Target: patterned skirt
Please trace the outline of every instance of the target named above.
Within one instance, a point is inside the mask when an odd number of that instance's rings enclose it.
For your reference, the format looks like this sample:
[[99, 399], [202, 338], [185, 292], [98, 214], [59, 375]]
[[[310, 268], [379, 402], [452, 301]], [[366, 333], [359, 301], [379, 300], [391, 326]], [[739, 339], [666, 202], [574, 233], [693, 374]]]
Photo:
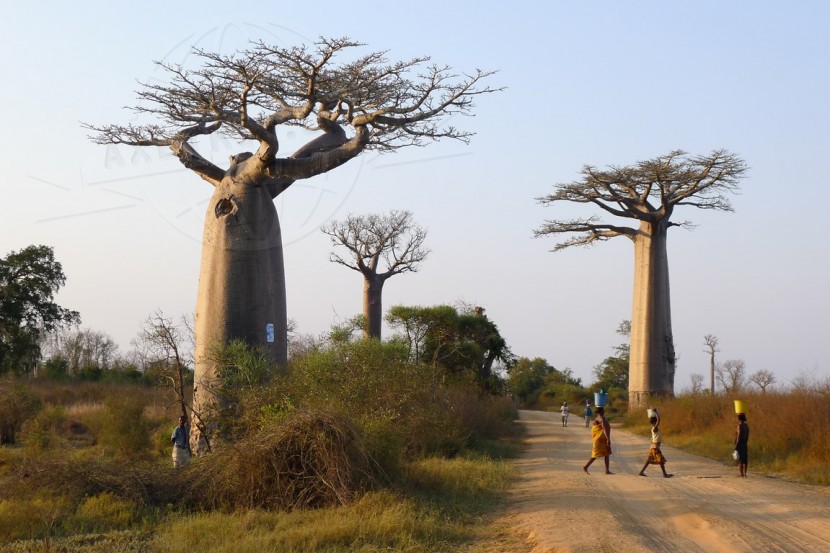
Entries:
[[653, 447], [649, 450], [648, 464], [662, 464], [667, 461], [665, 457], [660, 450], [659, 446]]

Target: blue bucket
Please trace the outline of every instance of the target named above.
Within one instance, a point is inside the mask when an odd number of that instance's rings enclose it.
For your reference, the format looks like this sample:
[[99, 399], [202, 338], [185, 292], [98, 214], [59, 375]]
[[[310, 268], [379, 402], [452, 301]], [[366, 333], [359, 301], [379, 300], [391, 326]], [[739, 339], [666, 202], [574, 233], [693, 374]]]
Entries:
[[607, 403], [607, 393], [599, 392], [598, 392], [594, 394], [595, 402], [595, 406], [600, 407], [604, 407]]

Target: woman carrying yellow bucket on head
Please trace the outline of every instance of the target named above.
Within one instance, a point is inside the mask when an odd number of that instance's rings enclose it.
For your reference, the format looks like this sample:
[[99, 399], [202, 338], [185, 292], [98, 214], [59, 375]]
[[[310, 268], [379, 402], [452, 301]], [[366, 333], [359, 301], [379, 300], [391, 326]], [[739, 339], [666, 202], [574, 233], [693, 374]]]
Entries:
[[735, 450], [739, 464], [740, 477], [746, 477], [748, 464], [748, 449], [749, 427], [746, 421], [746, 413], [747, 409], [746, 402], [742, 400], [735, 400], [734, 403], [738, 421], [736, 432]]

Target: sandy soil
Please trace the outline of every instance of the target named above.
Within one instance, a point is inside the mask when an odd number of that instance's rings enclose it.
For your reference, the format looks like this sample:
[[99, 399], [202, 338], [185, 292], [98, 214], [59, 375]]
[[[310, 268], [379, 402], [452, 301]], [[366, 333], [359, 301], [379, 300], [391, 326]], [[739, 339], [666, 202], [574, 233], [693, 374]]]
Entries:
[[752, 473], [750, 443], [750, 473], [747, 479], [740, 478], [736, 467], [685, 453], [664, 444], [663, 451], [668, 460], [667, 469], [675, 477], [664, 480], [658, 466], [650, 466], [645, 477], [637, 476], [647, 454], [649, 439], [614, 428], [612, 434], [611, 476], [605, 474], [602, 459], [595, 461], [587, 475], [581, 470], [590, 455], [590, 435], [583, 418], [571, 416], [568, 427], [562, 427], [558, 413], [521, 411], [521, 421], [527, 426], [529, 449], [518, 461], [519, 481], [512, 491], [504, 513], [495, 524], [512, 537], [502, 542], [522, 545], [516, 551], [537, 553], [582, 552], [796, 552], [830, 552], [830, 489], [796, 484]]

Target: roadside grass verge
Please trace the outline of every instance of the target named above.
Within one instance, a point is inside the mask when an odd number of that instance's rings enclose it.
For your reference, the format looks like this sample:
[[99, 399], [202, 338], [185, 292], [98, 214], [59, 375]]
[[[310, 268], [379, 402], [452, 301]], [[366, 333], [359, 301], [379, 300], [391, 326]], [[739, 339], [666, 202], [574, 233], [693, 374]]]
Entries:
[[404, 489], [367, 492], [353, 503], [335, 507], [285, 512], [257, 510], [206, 513], [174, 511], [163, 513], [113, 498], [107, 494], [85, 500], [72, 509], [61, 498], [0, 500], [0, 543], [7, 542], [0, 549], [13, 553], [49, 550], [68, 552], [141, 551], [181, 553], [199, 550], [221, 553], [261, 551], [336, 553], [345, 552], [369, 553], [394, 551], [413, 553], [462, 550], [486, 535], [489, 530], [482, 521], [482, 515], [496, 508], [513, 477], [511, 463], [480, 455], [452, 459], [430, 458], [414, 461], [406, 467], [407, 483]]
[[[689, 394], [654, 403], [661, 415], [661, 431], [668, 445], [731, 465], [735, 464], [731, 457], [734, 446], [737, 424], [733, 401], [738, 398], [747, 402], [747, 418], [750, 428], [749, 451], [749, 472], [769, 473], [787, 479], [809, 484], [830, 485], [830, 391], [827, 384], [819, 382], [784, 392], [753, 393], [742, 392], [734, 396], [700, 394], [694, 395]], [[650, 426], [644, 412], [629, 415], [622, 422], [629, 431], [644, 435], [649, 435]]]

